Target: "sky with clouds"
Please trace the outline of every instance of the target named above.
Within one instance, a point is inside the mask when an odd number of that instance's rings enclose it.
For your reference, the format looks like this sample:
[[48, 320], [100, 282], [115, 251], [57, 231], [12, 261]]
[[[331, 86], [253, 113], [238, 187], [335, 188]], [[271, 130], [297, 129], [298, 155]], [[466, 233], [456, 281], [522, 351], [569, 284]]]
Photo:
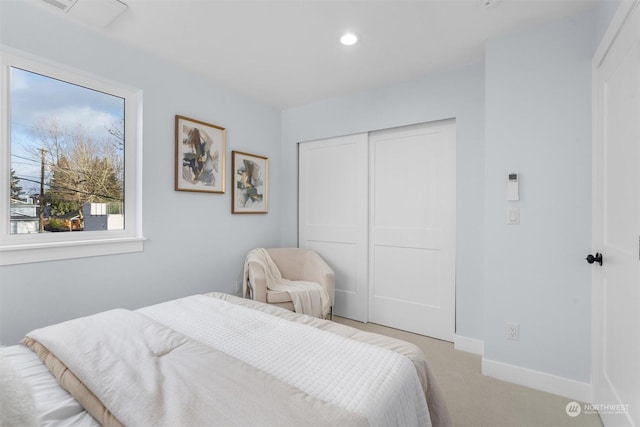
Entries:
[[17, 68], [12, 68], [10, 76], [11, 116], [11, 166], [17, 176], [27, 178], [19, 184], [25, 189], [39, 188], [38, 184], [26, 180], [39, 180], [40, 172], [40, 160], [36, 150], [42, 145], [35, 130], [35, 123], [55, 119], [64, 130], [72, 131], [79, 127], [96, 141], [113, 141], [107, 129], [124, 119], [124, 99]]

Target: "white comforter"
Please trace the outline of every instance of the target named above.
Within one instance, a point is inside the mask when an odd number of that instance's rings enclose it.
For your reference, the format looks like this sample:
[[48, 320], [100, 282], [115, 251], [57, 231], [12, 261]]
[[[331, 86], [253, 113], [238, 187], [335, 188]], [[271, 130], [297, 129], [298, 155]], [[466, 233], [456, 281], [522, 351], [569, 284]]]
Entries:
[[[315, 426], [319, 425], [430, 426], [431, 422], [423, 388], [413, 362], [399, 353], [374, 345], [215, 298], [199, 295], [144, 308], [137, 311], [114, 310], [33, 331], [27, 336], [43, 345], [69, 368], [119, 421], [128, 426], [226, 425]], [[101, 418], [104, 408], [97, 407], [92, 414]]]
[[407, 358], [392, 351], [349, 339], [305, 325], [293, 323], [261, 312], [202, 295], [198, 295], [144, 308], [138, 311], [178, 332], [224, 352], [301, 390], [312, 396], [349, 411], [366, 417], [372, 426], [427, 426], [431, 425], [424, 393], [412, 362]]
[[[187, 337], [139, 313], [125, 310], [112, 310], [84, 318], [77, 319], [30, 332], [27, 340], [34, 340], [65, 364], [69, 371], [64, 368], [57, 371], [64, 377], [70, 371], [91, 393], [74, 394], [94, 416], [107, 425], [136, 427], [225, 426], [314, 427], [318, 425], [360, 427], [367, 425], [366, 419], [336, 406], [308, 396], [291, 386], [214, 348]], [[94, 395], [102, 404], [94, 404], [89, 400]], [[75, 378], [68, 383], [75, 389]]]

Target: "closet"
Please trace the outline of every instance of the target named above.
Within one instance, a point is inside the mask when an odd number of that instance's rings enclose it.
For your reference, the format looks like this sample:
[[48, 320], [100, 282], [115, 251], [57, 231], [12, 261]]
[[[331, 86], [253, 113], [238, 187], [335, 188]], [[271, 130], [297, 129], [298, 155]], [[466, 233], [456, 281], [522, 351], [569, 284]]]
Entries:
[[437, 338], [452, 341], [455, 327], [455, 230], [456, 166], [455, 161], [456, 131], [454, 119], [299, 143], [299, 246], [317, 251], [336, 271], [336, 303], [334, 309], [336, 315], [364, 322], [372, 322]]

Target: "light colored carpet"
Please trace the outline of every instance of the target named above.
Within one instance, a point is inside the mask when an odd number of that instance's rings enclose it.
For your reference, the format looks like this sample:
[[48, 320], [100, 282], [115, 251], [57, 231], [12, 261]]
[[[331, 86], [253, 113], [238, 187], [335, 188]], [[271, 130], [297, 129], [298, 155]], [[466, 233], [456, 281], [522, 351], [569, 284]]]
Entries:
[[443, 393], [456, 427], [562, 427], [566, 426], [595, 427], [603, 427], [599, 415], [582, 413], [576, 417], [567, 416], [566, 407], [571, 399], [535, 390], [481, 375], [481, 356], [456, 350], [451, 343], [370, 323], [365, 324], [340, 317], [334, 317], [335, 322], [354, 327], [366, 331], [373, 332], [409, 341], [420, 347], [426, 355]]

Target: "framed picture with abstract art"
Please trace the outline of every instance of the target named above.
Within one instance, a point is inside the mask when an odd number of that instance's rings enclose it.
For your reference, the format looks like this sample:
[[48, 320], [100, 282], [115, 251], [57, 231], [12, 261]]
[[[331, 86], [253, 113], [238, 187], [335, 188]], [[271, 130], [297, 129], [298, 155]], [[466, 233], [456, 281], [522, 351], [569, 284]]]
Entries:
[[182, 116], [176, 115], [175, 120], [176, 143], [175, 170], [175, 191], [186, 191], [216, 193], [225, 193], [226, 132], [224, 128]]
[[232, 213], [239, 214], [266, 214], [268, 211], [268, 158], [261, 156], [236, 151], [232, 151], [233, 184], [232, 187]]

